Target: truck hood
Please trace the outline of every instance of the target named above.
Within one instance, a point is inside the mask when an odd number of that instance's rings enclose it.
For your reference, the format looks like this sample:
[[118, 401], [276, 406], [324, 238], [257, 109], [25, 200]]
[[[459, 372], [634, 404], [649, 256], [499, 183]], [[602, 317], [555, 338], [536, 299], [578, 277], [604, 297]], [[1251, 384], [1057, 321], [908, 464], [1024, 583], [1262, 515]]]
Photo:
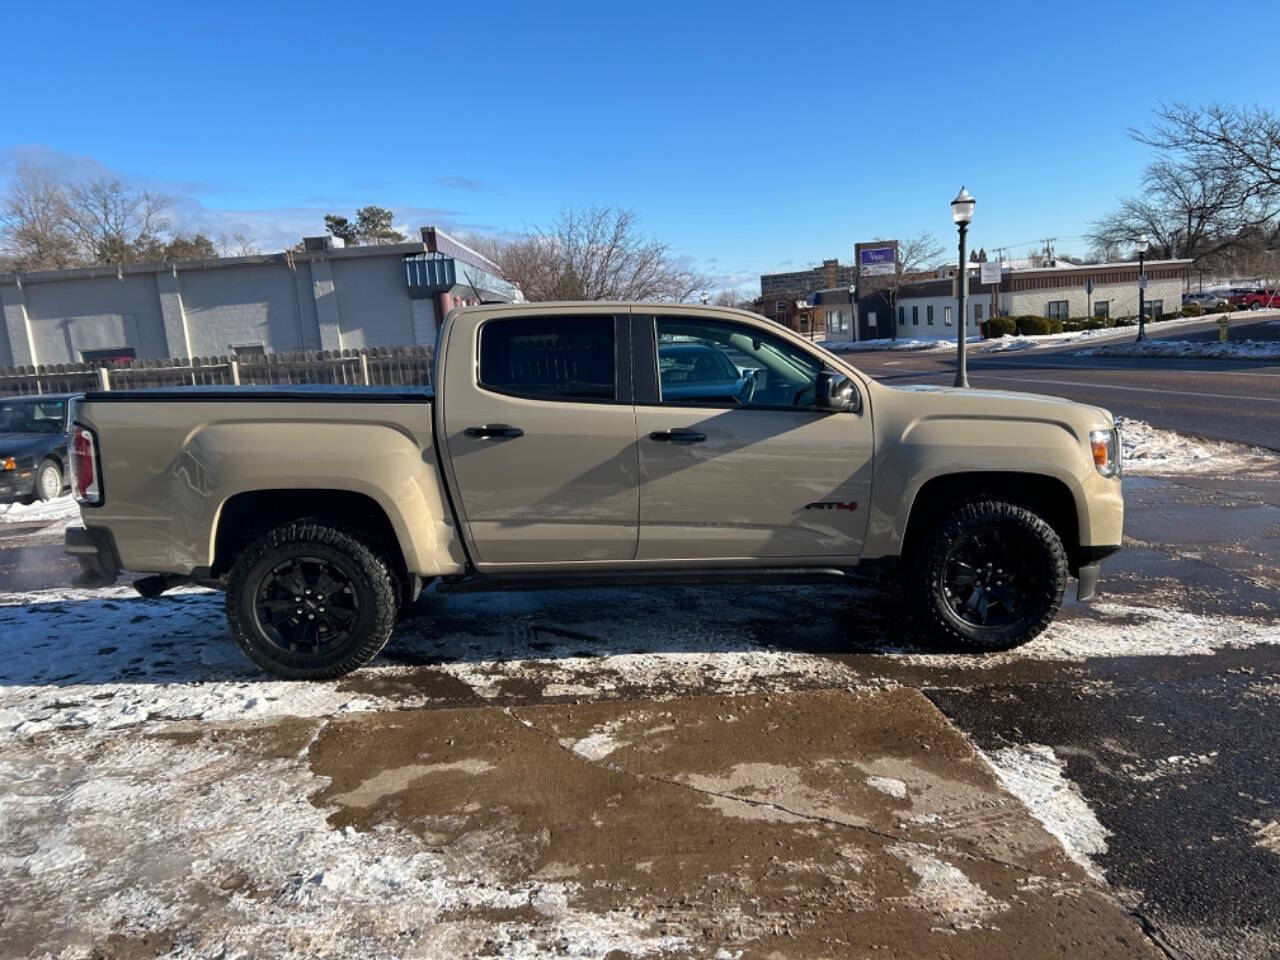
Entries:
[[893, 390], [918, 394], [927, 394], [938, 398], [940, 411], [944, 409], [952, 413], [975, 412], [1003, 412], [1001, 408], [1016, 407], [1025, 412], [1028, 404], [1043, 405], [1045, 415], [1075, 419], [1082, 415], [1095, 421], [1099, 425], [1110, 425], [1114, 423], [1113, 415], [1104, 408], [1056, 397], [1023, 392], [951, 387], [924, 384], [889, 386]]

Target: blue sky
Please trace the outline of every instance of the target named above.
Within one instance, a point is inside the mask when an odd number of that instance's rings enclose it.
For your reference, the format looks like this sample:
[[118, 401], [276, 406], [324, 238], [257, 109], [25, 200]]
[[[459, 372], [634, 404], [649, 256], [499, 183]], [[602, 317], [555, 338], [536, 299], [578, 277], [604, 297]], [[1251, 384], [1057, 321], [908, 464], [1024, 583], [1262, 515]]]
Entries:
[[726, 286], [753, 282], [759, 272], [850, 255], [854, 241], [930, 230], [952, 243], [948, 203], [963, 182], [978, 199], [973, 243], [1025, 250], [1036, 238], [1058, 236], [1058, 251], [1083, 250], [1088, 223], [1137, 186], [1148, 151], [1125, 136], [1163, 100], [1224, 101], [1280, 108], [1280, 75], [1267, 57], [1212, 53], [1246, 47], [1251, 24], [1274, 24], [1274, 3], [1097, 3], [1020, 4], [840, 3], [455, 4], [312, 3], [301, 4], [13, 5], [5, 15], [5, 63], [10, 95], [0, 139], [0, 177], [25, 158], [51, 164], [71, 175], [106, 168], [176, 197], [175, 222], [213, 231], [246, 230], [267, 246], [322, 230], [321, 214], [372, 202], [393, 208], [399, 223], [509, 232], [546, 222], [567, 206], [617, 204], [635, 209], [644, 227]]

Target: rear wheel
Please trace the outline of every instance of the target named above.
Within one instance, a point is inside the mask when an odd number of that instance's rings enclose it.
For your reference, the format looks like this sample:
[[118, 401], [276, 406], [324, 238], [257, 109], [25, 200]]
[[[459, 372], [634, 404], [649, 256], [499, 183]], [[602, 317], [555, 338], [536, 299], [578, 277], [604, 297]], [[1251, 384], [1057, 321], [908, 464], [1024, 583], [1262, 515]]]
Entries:
[[40, 464], [37, 470], [34, 485], [34, 494], [36, 498], [42, 501], [52, 500], [61, 494], [63, 485], [62, 471], [56, 462], [46, 458]]
[[987, 650], [1007, 649], [1030, 640], [1045, 629], [1061, 605], [1068, 577], [1068, 559], [1060, 537], [1044, 519], [1025, 507], [995, 499], [974, 501], [957, 506], [928, 533], [917, 551], [911, 586], [917, 609], [930, 630], [941, 639]]
[[349, 533], [319, 523], [295, 522], [276, 528], [246, 548], [233, 565], [228, 578], [226, 610], [233, 637], [249, 658], [273, 675], [289, 679], [320, 679], [337, 677], [365, 665], [377, 655], [389, 639], [399, 608], [398, 585], [385, 560], [365, 543]]
[[1262, 308], [1261, 303], [1257, 301], [1255, 301], [1250, 304], [1249, 311], [1257, 311]]

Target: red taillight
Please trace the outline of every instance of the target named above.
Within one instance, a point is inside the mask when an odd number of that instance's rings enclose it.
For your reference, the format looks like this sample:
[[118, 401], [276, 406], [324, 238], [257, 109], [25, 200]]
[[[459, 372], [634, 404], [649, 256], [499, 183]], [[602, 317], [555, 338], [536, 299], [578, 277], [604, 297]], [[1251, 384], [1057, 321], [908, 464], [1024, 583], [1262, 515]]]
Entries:
[[101, 490], [99, 485], [96, 443], [93, 431], [78, 424], [73, 427], [71, 450], [73, 494], [80, 503], [88, 505], [96, 505], [102, 502]]

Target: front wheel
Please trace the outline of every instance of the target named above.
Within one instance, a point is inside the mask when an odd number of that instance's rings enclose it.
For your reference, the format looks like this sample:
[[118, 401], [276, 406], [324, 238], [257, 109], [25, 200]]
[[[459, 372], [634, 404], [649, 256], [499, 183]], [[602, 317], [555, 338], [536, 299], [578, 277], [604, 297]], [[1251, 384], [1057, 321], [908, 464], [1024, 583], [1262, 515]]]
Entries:
[[1068, 579], [1068, 559], [1060, 537], [1045, 520], [1027, 508], [1001, 500], [989, 499], [961, 504], [941, 519], [923, 540], [916, 554], [910, 587], [916, 601], [915, 607], [931, 632], [943, 640], [985, 650], [1009, 649], [1033, 638], [1045, 629], [1061, 605]]
[[1257, 311], [1262, 309], [1260, 302], [1256, 301], [1250, 304], [1249, 311]]
[[288, 679], [322, 679], [338, 677], [369, 663], [387, 643], [399, 611], [398, 585], [385, 560], [362, 541], [344, 531], [314, 522], [293, 522], [274, 529], [248, 547], [235, 562], [228, 577], [226, 611], [233, 638], [251, 660], [274, 675]]

